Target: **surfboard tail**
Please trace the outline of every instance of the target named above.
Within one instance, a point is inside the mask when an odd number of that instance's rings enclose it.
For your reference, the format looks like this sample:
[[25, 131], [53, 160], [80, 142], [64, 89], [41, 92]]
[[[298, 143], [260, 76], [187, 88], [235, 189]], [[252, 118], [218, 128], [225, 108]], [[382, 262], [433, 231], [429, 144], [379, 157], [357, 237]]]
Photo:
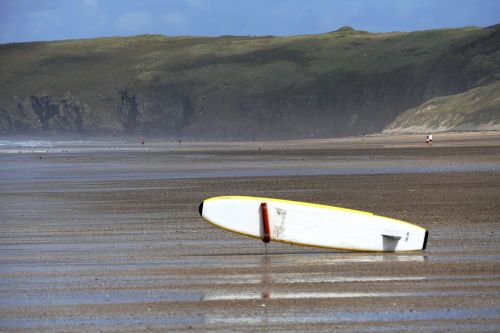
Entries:
[[422, 250], [425, 250], [427, 245], [428, 238], [428, 234], [429, 234], [428, 230], [426, 230], [425, 233], [423, 245]]

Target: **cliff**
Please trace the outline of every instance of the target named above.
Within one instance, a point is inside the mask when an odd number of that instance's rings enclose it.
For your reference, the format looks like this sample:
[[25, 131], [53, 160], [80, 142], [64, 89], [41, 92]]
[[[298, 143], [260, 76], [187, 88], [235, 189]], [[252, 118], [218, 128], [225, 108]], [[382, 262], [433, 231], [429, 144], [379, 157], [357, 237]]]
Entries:
[[[122, 38], [109, 38], [9, 44], [0, 45], [0, 133], [104, 133], [191, 137], [221, 139], [259, 139], [342, 136], [378, 132], [389, 126], [402, 113], [440, 96], [453, 96], [494, 84], [500, 79], [500, 25], [494, 27], [433, 30], [407, 33], [372, 33], [344, 28], [326, 34], [283, 37], [266, 36], [174, 37], [151, 35]], [[491, 117], [476, 117], [472, 123], [482, 127], [482, 121], [498, 122], [498, 110], [494, 106]], [[390, 127], [394, 130], [416, 125], [410, 119], [405, 125]], [[500, 96], [498, 89], [492, 89], [490, 99]], [[439, 116], [427, 125], [439, 127]]]

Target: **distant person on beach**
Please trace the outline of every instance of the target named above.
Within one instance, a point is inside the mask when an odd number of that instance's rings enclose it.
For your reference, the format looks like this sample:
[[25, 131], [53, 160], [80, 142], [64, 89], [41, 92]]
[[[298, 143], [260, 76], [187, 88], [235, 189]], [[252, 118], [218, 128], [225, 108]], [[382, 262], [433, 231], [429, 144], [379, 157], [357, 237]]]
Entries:
[[431, 145], [432, 145], [432, 134], [428, 134], [426, 137], [426, 144]]

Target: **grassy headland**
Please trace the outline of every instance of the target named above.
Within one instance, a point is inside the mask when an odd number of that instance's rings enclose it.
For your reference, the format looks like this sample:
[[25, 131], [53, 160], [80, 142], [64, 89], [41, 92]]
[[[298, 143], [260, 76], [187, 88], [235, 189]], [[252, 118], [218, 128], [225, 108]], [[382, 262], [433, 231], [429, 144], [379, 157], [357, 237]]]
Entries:
[[[257, 139], [261, 138], [326, 137], [353, 135], [381, 131], [405, 111], [440, 96], [466, 96], [484, 88], [489, 90], [488, 101], [498, 100], [500, 73], [500, 26], [485, 28], [473, 27], [412, 32], [374, 33], [345, 29], [323, 34], [283, 37], [264, 36], [170, 37], [155, 35], [46, 42], [5, 44], [0, 46], [0, 133], [21, 132], [88, 132], [145, 134], [149, 135]], [[494, 106], [488, 117], [473, 116], [477, 109], [466, 103], [459, 103], [470, 116], [465, 120], [469, 127], [500, 123], [500, 110]], [[441, 117], [432, 117], [430, 126], [442, 128]], [[417, 125], [406, 118], [405, 128]], [[460, 128], [459, 122], [449, 127]]]

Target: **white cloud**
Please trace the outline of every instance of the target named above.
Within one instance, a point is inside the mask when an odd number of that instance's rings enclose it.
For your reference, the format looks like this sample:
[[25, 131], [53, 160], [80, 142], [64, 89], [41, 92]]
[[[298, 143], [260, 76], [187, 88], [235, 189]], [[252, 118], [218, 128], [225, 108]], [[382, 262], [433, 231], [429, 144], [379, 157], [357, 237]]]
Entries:
[[[54, 13], [48, 10], [39, 11], [31, 12], [27, 13], [27, 17], [34, 34], [38, 35], [39, 34], [43, 35], [45, 33], [52, 33], [59, 26], [61, 21], [59, 17]], [[44, 38], [42, 37], [36, 37], [39, 38]]]
[[77, 10], [79, 11], [79, 15], [90, 23], [85, 27], [87, 30], [96, 31], [103, 28], [105, 25], [109, 25], [110, 20], [105, 9], [100, 8], [98, 0], [81, 0], [81, 6], [78, 6]]
[[143, 30], [151, 25], [152, 19], [151, 15], [145, 11], [141, 11], [137, 12], [130, 12], [121, 16], [115, 20], [115, 26], [119, 29], [127, 32], [142, 33], [147, 32]]
[[173, 13], [168, 13], [163, 15], [162, 17], [162, 21], [166, 23], [168, 25], [172, 27], [176, 27], [184, 23], [184, 16], [180, 13], [175, 12]]
[[206, 7], [204, 2], [200, 0], [187, 0], [187, 2], [188, 6], [194, 9], [205, 9], [205, 7]]
[[35, 20], [41, 22], [48, 23], [53, 22], [57, 22], [58, 20], [57, 16], [52, 13], [53, 12], [46, 10], [42, 11], [29, 12], [28, 14], [28, 18], [32, 20]]
[[96, 0], [82, 0], [83, 4], [87, 7], [91, 9], [97, 9], [98, 5], [98, 1]]

